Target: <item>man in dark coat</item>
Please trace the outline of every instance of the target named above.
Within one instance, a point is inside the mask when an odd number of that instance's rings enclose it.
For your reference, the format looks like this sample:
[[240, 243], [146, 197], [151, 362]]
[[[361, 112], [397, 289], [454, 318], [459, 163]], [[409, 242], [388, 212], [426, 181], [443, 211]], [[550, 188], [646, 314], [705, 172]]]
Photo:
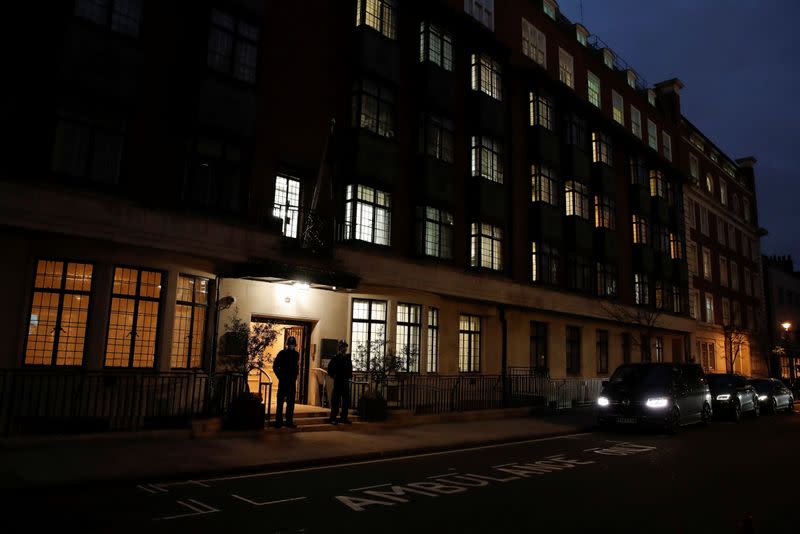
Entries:
[[352, 377], [353, 368], [350, 354], [346, 352], [347, 344], [343, 339], [339, 342], [337, 354], [331, 360], [328, 366], [328, 374], [333, 380], [332, 408], [329, 422], [332, 424], [337, 424], [337, 418], [341, 404], [341, 415], [338, 422], [346, 424], [350, 424], [351, 422], [348, 417], [350, 405], [350, 381]]
[[296, 346], [296, 337], [290, 336], [287, 341], [287, 347], [279, 352], [273, 363], [273, 369], [278, 380], [276, 419], [275, 425], [278, 429], [283, 426], [283, 414], [284, 402], [286, 402], [286, 426], [290, 428], [297, 428], [293, 421], [296, 387], [296, 382], [299, 371], [299, 353], [295, 350]]

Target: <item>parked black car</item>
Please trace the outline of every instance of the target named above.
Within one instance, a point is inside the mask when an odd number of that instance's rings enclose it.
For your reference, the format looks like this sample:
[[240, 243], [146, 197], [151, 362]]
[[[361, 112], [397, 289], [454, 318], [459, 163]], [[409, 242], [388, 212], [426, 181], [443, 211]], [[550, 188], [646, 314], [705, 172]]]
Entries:
[[714, 412], [718, 414], [727, 414], [735, 421], [739, 421], [744, 413], [749, 413], [756, 417], [760, 416], [760, 405], [758, 401], [758, 393], [745, 377], [734, 373], [719, 373], [706, 375], [711, 392]]
[[674, 433], [681, 425], [698, 422], [703, 423], [709, 422], [713, 413], [710, 393], [702, 368], [695, 364], [673, 363], [643, 363], [641, 364], [623, 364], [618, 367], [608, 381], [603, 381], [603, 389], [597, 403], [598, 422], [602, 427], [614, 424], [625, 425], [645, 425], [658, 427]]
[[791, 391], [779, 380], [770, 378], [768, 379], [751, 379], [748, 381], [756, 390], [758, 394], [758, 399], [762, 410], [767, 410], [776, 414], [779, 410], [794, 411], [794, 397]]

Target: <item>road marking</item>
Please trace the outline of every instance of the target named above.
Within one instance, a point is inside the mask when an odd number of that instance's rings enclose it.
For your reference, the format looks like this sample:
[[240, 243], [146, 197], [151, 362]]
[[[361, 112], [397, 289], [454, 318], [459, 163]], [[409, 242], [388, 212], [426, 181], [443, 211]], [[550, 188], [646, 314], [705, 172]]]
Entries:
[[359, 488], [350, 489], [349, 491], [359, 491], [371, 489], [388, 486], [393, 485], [390, 483], [384, 483], [386, 484], [382, 484], [365, 487]]
[[163, 493], [167, 493], [168, 491], [163, 485], [153, 484], [147, 484], [145, 485], [138, 485], [137, 488], [141, 489], [149, 493], [154, 494]]
[[409, 460], [419, 458], [438, 456], [457, 453], [515, 446], [534, 443], [567, 439], [591, 435], [590, 431], [573, 434], [503, 443], [499, 444], [470, 447], [426, 453], [370, 460], [356, 461], [347, 463], [277, 471], [256, 473], [242, 475], [201, 479], [200, 482], [217, 482], [267, 477], [286, 474], [327, 470], [355, 466]]
[[453, 473], [448, 473], [437, 475], [427, 477], [425, 478], [431, 479], [445, 477], [456, 475], [459, 473], [455, 472]]
[[278, 500], [262, 502], [256, 502], [241, 496], [234, 494], [230, 495], [235, 498], [248, 503], [254, 506], [263, 506], [295, 501], [304, 500], [308, 497], [300, 497], [290, 498]]
[[187, 499], [187, 501], [193, 503], [195, 506], [179, 499], [176, 503], [193, 511], [192, 513], [181, 514], [153, 519], [154, 521], [163, 520], [171, 520], [189, 517], [205, 515], [212, 513], [219, 512], [219, 510], [194, 499]]
[[515, 465], [519, 462], [511, 462], [513, 463], [509, 463], [492, 466], [492, 468], [500, 468]]

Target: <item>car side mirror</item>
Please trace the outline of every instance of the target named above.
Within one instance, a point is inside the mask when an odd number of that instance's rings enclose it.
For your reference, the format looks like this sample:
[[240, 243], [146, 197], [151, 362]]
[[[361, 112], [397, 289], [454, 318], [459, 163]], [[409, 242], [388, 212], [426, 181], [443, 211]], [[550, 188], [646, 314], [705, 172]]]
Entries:
[[609, 383], [609, 381], [607, 380], [603, 380], [601, 384], [602, 387], [608, 387]]

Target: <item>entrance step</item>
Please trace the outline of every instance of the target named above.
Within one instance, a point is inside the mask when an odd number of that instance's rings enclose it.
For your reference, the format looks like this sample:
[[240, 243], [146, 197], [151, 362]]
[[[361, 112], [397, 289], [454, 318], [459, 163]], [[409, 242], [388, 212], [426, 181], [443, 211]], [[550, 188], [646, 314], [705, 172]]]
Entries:
[[360, 427], [367, 423], [359, 422], [354, 420], [351, 425], [341, 424], [333, 425], [327, 422], [321, 423], [302, 425], [297, 422], [297, 428], [290, 431], [294, 432], [315, 432], [338, 431], [344, 431]]

